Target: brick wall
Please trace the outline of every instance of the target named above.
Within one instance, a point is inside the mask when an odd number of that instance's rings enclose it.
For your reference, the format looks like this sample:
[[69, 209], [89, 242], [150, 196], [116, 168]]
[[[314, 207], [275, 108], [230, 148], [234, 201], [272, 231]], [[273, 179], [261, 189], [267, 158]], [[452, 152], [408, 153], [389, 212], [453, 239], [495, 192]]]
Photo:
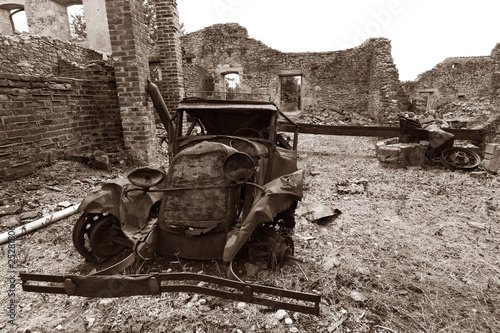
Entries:
[[160, 50], [158, 57], [160, 64], [160, 69], [162, 73], [162, 81], [159, 87], [168, 109], [172, 112], [176, 109], [179, 102], [184, 96], [183, 67], [183, 58], [180, 37], [180, 26], [176, 0], [156, 0], [156, 15], [158, 30], [158, 36], [156, 44], [157, 49]]
[[96, 64], [94, 68], [92, 80], [64, 79], [36, 76], [6, 74], [0, 73], [0, 180], [10, 180], [33, 173], [39, 167], [59, 159], [63, 159], [83, 153], [90, 153], [97, 148], [108, 152], [121, 148], [122, 136], [116, 96], [114, 79], [109, 69]]
[[[286, 53], [275, 50], [254, 39], [249, 37], [246, 29], [237, 24], [218, 24], [182, 37], [182, 43], [185, 53], [190, 55], [192, 63], [207, 70], [208, 75], [214, 78], [216, 90], [223, 90], [223, 74], [229, 72], [239, 72], [242, 92], [270, 94], [273, 101], [279, 105], [280, 76], [302, 75], [302, 88], [301, 96], [303, 104], [302, 110], [316, 117], [321, 117], [331, 111], [343, 111], [360, 113], [375, 118], [383, 118], [398, 112], [408, 106], [408, 99], [399, 82], [397, 70], [392, 59], [390, 41], [383, 38], [369, 40], [359, 47], [342, 51], [312, 53]], [[192, 81], [202, 79], [184, 75], [185, 87], [197, 86]]]
[[124, 143], [129, 157], [132, 162], [138, 165], [155, 162], [157, 157], [155, 153], [155, 126], [154, 111], [146, 91], [146, 83], [149, 76], [148, 46], [147, 41], [148, 34], [145, 22], [145, 12], [140, 0], [106, 0], [107, 15], [110, 31], [111, 44], [116, 78], [116, 82], [124, 137]]
[[102, 54], [65, 41], [26, 34], [11, 36], [0, 35], [0, 180], [12, 179], [32, 173], [40, 166], [75, 155], [90, 153], [95, 149], [111, 152], [123, 149], [123, 138], [113, 66], [110, 61], [103, 61]]

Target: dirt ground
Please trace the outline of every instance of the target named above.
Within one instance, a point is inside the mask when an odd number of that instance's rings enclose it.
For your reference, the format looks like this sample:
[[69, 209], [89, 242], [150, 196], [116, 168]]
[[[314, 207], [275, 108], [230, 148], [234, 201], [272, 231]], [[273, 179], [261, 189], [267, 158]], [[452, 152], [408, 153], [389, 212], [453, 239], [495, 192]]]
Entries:
[[[115, 299], [94, 299], [22, 292], [19, 277], [13, 290], [9, 279], [13, 271], [56, 274], [71, 273], [87, 274], [91, 268], [73, 248], [70, 231], [78, 216], [73, 215], [38, 231], [15, 239], [16, 269], [8, 268], [8, 245], [0, 246], [0, 263], [3, 277], [0, 283], [0, 332], [310, 332], [375, 332], [379, 333], [410, 332], [500, 332], [500, 176], [481, 172], [450, 171], [440, 166], [406, 169], [381, 165], [375, 157], [374, 139], [301, 135], [299, 143], [299, 165], [306, 171], [304, 203], [321, 203], [343, 211], [339, 216], [315, 222], [298, 215], [294, 238], [296, 256], [304, 263], [292, 262], [273, 274], [264, 269], [262, 263], [246, 264], [240, 260], [238, 273], [245, 277], [257, 268], [256, 280], [260, 283], [306, 292], [321, 293], [320, 316], [272, 310], [260, 306], [188, 293], [164, 294], [160, 297], [134, 297]], [[112, 172], [99, 172], [76, 162], [61, 161], [40, 171], [32, 177], [0, 184], [1, 205], [17, 205], [22, 209], [15, 214], [25, 223], [81, 201], [87, 194], [97, 190], [104, 181], [126, 175], [127, 166], [115, 167]], [[223, 263], [214, 261], [201, 264], [165, 260], [159, 264], [162, 269], [171, 271], [192, 270], [224, 275]], [[8, 304], [15, 299], [15, 324], [10, 323]], [[5, 232], [12, 219], [4, 216], [0, 219], [1, 232]]]

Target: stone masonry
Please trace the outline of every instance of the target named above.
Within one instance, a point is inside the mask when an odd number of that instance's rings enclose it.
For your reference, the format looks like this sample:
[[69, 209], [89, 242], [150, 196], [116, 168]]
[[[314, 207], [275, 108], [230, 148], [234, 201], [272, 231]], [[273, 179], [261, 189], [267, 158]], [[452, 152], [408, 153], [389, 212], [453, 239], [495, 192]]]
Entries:
[[269, 94], [273, 102], [280, 104], [280, 76], [301, 76], [301, 89], [302, 111], [317, 115], [334, 111], [339, 112], [345, 111], [359, 113], [374, 118], [384, 118], [405, 109], [408, 104], [408, 99], [399, 83], [398, 72], [392, 59], [390, 41], [384, 38], [370, 39], [358, 47], [342, 51], [299, 53], [286, 53], [275, 50], [254, 39], [250, 38], [246, 29], [238, 24], [217, 24], [196, 32], [190, 33], [182, 38], [182, 45], [187, 59], [185, 68], [192, 72], [195, 68], [201, 68], [207, 71], [207, 78], [184, 76], [185, 87], [209, 86], [210, 80], [215, 91], [224, 91], [224, 75], [228, 73], [239, 73], [242, 93]]
[[449, 58], [437, 65], [432, 69], [419, 75], [416, 81], [404, 83], [404, 86], [410, 97], [416, 102], [415, 107], [417, 112], [422, 113], [431, 110], [437, 110], [443, 106], [450, 103], [468, 100], [479, 97], [491, 98], [491, 86], [494, 62], [490, 56], [482, 56], [478, 57], [459, 57]]

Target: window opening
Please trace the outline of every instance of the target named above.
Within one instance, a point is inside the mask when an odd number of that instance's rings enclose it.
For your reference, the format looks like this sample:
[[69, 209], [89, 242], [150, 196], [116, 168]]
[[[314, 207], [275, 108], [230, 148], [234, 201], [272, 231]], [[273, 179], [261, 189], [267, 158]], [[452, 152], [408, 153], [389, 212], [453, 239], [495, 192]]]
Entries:
[[12, 27], [12, 31], [23, 32], [29, 32], [29, 28], [27, 23], [26, 14], [24, 9], [14, 9], [10, 11], [10, 18]]
[[73, 5], [67, 7], [67, 11], [70, 24], [70, 32], [73, 39], [80, 40], [85, 40], [87, 37], [87, 28], [84, 13], [84, 9], [83, 5]]
[[224, 89], [226, 94], [226, 99], [237, 99], [237, 95], [240, 91], [240, 75], [237, 73], [226, 73], [228, 74], [224, 74]]
[[162, 75], [160, 66], [160, 62], [154, 61], [153, 61], [149, 63], [150, 77], [151, 81], [156, 82], [162, 81]]

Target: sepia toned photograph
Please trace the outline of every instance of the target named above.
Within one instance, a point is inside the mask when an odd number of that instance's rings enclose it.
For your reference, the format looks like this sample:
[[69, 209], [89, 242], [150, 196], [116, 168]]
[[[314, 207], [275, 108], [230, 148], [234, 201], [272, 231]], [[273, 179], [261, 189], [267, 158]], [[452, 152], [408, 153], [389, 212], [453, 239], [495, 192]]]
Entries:
[[17, 333], [80, 332], [140, 332], [245, 333], [257, 332], [400, 333], [500, 333], [500, 6], [497, 1], [363, 0], [346, 1], [248, 0], [0, 0], [0, 331]]

